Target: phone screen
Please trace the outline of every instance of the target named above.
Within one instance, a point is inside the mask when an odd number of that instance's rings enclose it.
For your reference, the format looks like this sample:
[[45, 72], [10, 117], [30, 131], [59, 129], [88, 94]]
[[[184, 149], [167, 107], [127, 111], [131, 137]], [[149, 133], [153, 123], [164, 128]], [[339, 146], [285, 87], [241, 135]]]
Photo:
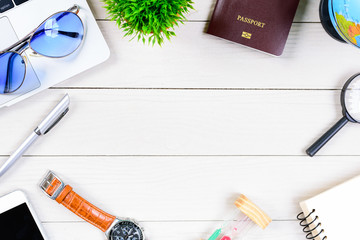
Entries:
[[0, 231], [1, 239], [12, 240], [44, 240], [38, 227], [26, 203], [17, 206], [0, 214]]

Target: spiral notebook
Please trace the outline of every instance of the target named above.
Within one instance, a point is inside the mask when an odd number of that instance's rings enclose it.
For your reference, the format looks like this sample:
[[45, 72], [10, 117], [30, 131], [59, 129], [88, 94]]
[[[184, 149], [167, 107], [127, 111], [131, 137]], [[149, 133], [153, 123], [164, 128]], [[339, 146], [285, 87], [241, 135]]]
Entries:
[[298, 215], [299, 220], [307, 239], [322, 240], [358, 239], [360, 231], [360, 175], [348, 181], [307, 200], [300, 203], [300, 206], [303, 212]]

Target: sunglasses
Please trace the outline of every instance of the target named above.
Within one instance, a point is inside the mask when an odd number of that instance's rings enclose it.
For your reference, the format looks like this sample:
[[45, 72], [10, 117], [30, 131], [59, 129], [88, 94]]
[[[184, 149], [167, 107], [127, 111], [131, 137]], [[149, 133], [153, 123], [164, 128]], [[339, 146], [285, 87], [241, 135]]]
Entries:
[[27, 64], [23, 55], [27, 49], [31, 49], [34, 54], [51, 58], [60, 58], [65, 57], [75, 52], [80, 46], [83, 41], [84, 35], [84, 26], [82, 21], [78, 15], [77, 15], [80, 9], [78, 5], [75, 5], [66, 11], [57, 12], [49, 17], [44, 21], [34, 30], [25, 37], [6, 49], [0, 52], [0, 94], [13, 93], [21, 87], [25, 79]]

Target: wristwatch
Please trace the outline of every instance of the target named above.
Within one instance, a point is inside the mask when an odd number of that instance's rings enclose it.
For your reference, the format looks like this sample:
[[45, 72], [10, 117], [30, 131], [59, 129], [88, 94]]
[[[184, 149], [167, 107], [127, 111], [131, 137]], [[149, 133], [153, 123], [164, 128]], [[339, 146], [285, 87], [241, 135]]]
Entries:
[[97, 227], [104, 232], [107, 239], [110, 240], [145, 240], [144, 232], [141, 226], [136, 221], [127, 218], [125, 219], [118, 218], [107, 213], [101, 210], [90, 203], [73, 191], [71, 186], [67, 185], [51, 171], [49, 171], [39, 185], [42, 191], [50, 198], [57, 201], [58, 203], [63, 205], [77, 215], [88, 222]]

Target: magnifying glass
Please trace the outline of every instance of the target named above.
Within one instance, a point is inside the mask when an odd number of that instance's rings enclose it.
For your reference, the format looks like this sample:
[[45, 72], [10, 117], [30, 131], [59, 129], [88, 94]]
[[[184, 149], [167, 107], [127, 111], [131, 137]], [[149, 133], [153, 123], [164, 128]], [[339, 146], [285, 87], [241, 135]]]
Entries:
[[360, 72], [351, 77], [345, 84], [342, 90], [341, 97], [341, 103], [343, 111], [343, 117], [329, 130], [311, 146], [306, 150], [307, 154], [312, 157], [342, 128], [349, 122], [360, 123]]

